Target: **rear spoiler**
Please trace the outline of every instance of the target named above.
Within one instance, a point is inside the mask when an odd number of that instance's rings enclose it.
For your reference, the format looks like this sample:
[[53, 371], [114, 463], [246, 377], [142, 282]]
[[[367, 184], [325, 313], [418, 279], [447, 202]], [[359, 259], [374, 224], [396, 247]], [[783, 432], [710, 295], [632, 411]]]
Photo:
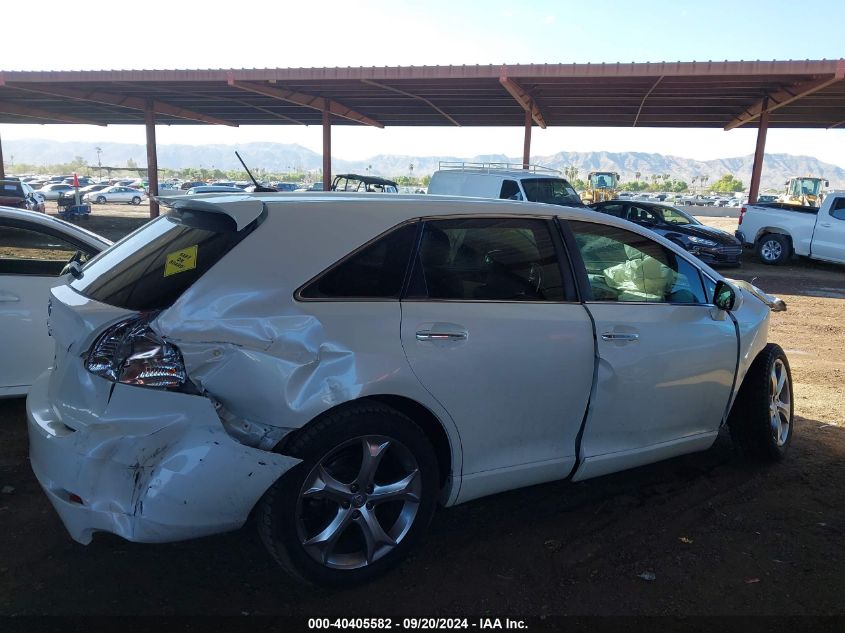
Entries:
[[229, 194], [223, 195], [211, 193], [206, 195], [171, 197], [156, 197], [155, 200], [166, 207], [177, 210], [190, 210], [221, 214], [229, 216], [235, 222], [238, 232], [258, 218], [264, 210], [264, 203], [248, 194]]

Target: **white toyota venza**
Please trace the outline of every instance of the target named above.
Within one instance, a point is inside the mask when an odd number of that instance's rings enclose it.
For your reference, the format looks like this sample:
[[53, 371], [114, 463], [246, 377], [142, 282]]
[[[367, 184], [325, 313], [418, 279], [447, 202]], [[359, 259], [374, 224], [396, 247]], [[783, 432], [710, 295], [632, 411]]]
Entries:
[[78, 278], [51, 291], [49, 327], [56, 344], [56, 362], [33, 386], [27, 402], [32, 468], [73, 539], [85, 544], [101, 530], [138, 542], [166, 542], [237, 529], [253, 514], [271, 555], [293, 576], [315, 583], [342, 584], [366, 581], [399, 561], [423, 536], [437, 504], [449, 506], [506, 490], [560, 479], [577, 481], [708, 448], [725, 424], [743, 451], [761, 458], [781, 459], [791, 441], [794, 403], [788, 361], [780, 347], [767, 343], [770, 312], [786, 306], [747, 283], [731, 282], [674, 244], [635, 225], [594, 211], [520, 202], [429, 196], [322, 194], [211, 195], [171, 200], [172, 209], [84, 265]]

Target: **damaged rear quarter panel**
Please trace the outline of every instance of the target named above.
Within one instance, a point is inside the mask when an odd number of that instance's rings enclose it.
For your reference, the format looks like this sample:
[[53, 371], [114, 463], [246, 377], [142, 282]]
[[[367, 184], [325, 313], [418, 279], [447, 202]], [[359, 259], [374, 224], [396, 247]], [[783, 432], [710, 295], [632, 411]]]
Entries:
[[180, 348], [191, 380], [234, 415], [255, 423], [293, 429], [300, 428], [323, 412], [345, 402], [373, 395], [402, 395], [427, 406], [444, 425], [452, 447], [453, 472], [460, 473], [460, 454], [457, 430], [447, 412], [422, 387], [411, 372], [401, 346], [400, 331], [401, 311], [399, 301], [295, 301], [294, 290], [348, 253], [406, 219], [357, 201], [363, 209], [354, 213], [355, 223], [343, 222], [343, 230], [332, 230], [338, 212], [312, 203], [307, 211], [269, 206], [266, 221], [198, 281], [154, 321], [153, 328]]

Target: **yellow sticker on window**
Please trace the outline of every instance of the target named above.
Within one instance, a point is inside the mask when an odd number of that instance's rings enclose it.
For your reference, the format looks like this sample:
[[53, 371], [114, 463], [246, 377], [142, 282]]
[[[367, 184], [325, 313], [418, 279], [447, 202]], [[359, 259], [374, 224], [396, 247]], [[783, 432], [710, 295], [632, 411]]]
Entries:
[[196, 268], [197, 262], [197, 254], [198, 246], [194, 245], [168, 254], [167, 253], [164, 271], [164, 277], [191, 270]]

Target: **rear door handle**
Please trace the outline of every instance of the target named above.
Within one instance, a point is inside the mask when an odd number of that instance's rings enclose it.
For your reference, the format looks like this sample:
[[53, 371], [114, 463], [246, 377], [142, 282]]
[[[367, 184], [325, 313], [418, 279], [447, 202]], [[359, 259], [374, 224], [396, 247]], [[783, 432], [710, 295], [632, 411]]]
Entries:
[[824, 222], [820, 223], [820, 226], [823, 227], [827, 228], [831, 227], [831, 224], [826, 222]]
[[416, 332], [416, 339], [419, 341], [450, 341], [467, 340], [467, 332], [444, 332], [428, 330], [421, 330]]
[[6, 292], [0, 291], [0, 302], [17, 302], [21, 299], [16, 295]]
[[635, 333], [604, 332], [601, 336], [602, 339], [606, 341], [635, 341], [639, 339], [639, 335]]

